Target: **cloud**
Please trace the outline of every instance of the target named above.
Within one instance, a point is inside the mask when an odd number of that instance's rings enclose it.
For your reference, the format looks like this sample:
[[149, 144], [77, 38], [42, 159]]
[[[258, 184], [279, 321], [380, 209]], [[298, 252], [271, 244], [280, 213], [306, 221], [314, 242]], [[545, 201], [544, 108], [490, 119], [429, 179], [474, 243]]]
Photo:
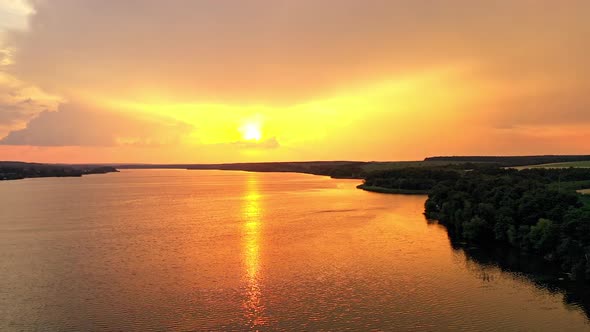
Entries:
[[44, 112], [29, 122], [26, 128], [10, 132], [7, 136], [0, 140], [1, 145], [61, 146], [94, 146], [98, 147], [130, 145], [137, 146], [155, 146], [179, 143], [182, 138], [192, 131], [192, 127], [181, 122], [162, 119], [140, 119], [116, 113], [110, 111], [90, 109], [77, 105], [68, 104], [60, 106], [57, 112]]
[[27, 19], [28, 15], [32, 13], [32, 9], [30, 5], [27, 0], [0, 0], [0, 29], [26, 29], [27, 25]]
[[6, 135], [8, 131], [25, 127], [27, 122], [37, 116], [42, 112], [55, 110], [61, 98], [47, 94], [33, 85], [27, 84], [19, 80], [12, 76], [2, 72], [0, 67], [0, 137]]
[[[0, 138], [11, 131], [1, 144], [61, 145], [129, 147], [182, 145], [182, 159], [198, 147], [216, 148], [215, 160], [233, 158], [236, 150], [256, 149], [265, 158], [347, 158], [381, 159], [413, 158], [433, 154], [463, 154], [482, 148], [475, 143], [486, 140], [486, 152], [500, 154], [504, 151], [566, 151], [567, 142], [584, 153], [584, 137], [567, 134], [567, 129], [586, 128], [590, 121], [590, 65], [589, 22], [590, 2], [585, 0], [413, 1], [389, 0], [261, 0], [241, 1], [227, 0], [177, 1], [139, 0], [117, 1], [85, 0], [32, 0], [29, 7], [20, 5], [25, 1], [14, 1], [20, 10], [2, 10], [0, 1], [0, 34]], [[259, 115], [265, 119], [264, 136], [273, 138], [259, 143], [241, 142], [238, 129], [247, 119]], [[58, 102], [73, 100], [92, 107], [69, 105], [52, 114]], [[552, 135], [539, 138], [536, 131], [550, 131]], [[199, 129], [195, 134], [186, 122]]]
[[13, 46], [17, 49], [15, 70], [26, 79], [59, 92], [140, 99], [154, 98], [239, 103], [296, 103], [327, 94], [349, 86], [442, 66], [469, 63], [479, 66], [492, 79], [508, 80], [520, 76], [550, 75], [567, 79], [577, 71], [587, 71], [590, 66], [585, 59], [590, 47], [585, 41], [590, 28], [585, 14], [590, 11], [590, 2], [584, 0], [559, 2], [549, 1], [506, 1], [480, 2], [464, 0], [443, 1], [339, 0], [268, 1], [264, 0], [243, 1], [219, 0], [162, 2], [154, 0], [131, 1], [58, 0], [34, 2], [35, 12], [30, 18], [30, 30], [12, 35]]
[[491, 109], [488, 113], [487, 121], [499, 128], [510, 128], [520, 126], [539, 126], [543, 127], [550, 126], [567, 126], [579, 124], [590, 124], [590, 97], [587, 92], [571, 90], [566, 93], [550, 93], [543, 95], [527, 96], [516, 98], [508, 98], [495, 103], [489, 106]]

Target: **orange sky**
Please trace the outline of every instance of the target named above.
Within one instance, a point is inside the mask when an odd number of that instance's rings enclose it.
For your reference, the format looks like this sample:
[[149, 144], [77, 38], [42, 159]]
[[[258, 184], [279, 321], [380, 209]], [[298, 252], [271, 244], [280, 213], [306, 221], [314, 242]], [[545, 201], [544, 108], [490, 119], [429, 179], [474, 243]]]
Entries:
[[590, 1], [482, 1], [306, 0], [198, 1], [0, 0], [0, 159], [48, 162], [133, 162], [178, 163], [343, 159], [352, 160], [411, 160], [433, 155], [590, 154], [590, 44], [586, 41], [590, 31]]

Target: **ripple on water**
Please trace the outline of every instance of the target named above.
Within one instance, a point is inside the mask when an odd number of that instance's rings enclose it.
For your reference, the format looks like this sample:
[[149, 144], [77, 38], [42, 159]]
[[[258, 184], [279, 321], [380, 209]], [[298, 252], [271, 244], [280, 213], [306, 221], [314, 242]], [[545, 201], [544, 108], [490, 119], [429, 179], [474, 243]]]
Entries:
[[298, 174], [262, 174], [241, 172], [145, 170], [76, 179], [48, 179], [0, 184], [0, 199], [3, 203], [0, 221], [0, 318], [0, 331], [42, 330], [59, 331], [265, 330], [352, 331], [367, 330], [538, 331], [589, 330], [586, 316], [578, 307], [563, 305], [563, 293], [548, 291], [525, 278], [477, 263], [460, 250], [452, 250], [444, 227], [427, 223], [422, 215], [424, 196], [377, 195], [354, 189], [358, 181], [330, 179]]

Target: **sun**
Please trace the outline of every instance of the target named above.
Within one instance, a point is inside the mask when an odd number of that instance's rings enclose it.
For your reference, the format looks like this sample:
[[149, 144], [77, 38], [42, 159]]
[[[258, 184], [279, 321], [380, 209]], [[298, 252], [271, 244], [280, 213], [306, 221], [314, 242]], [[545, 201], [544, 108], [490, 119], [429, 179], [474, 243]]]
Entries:
[[262, 134], [261, 129], [259, 124], [253, 123], [248, 123], [250, 124], [245, 124], [240, 130], [242, 133], [244, 140], [251, 141], [258, 141], [262, 138]]

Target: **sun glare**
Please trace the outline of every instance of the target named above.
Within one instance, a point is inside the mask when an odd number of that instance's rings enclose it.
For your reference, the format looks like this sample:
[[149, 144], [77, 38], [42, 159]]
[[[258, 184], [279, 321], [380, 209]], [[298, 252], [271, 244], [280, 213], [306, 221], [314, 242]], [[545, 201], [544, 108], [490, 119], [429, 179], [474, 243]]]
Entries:
[[243, 126], [241, 129], [243, 136], [244, 139], [250, 141], [258, 141], [261, 139], [262, 135], [261, 130], [259, 125], [254, 123], [250, 123]]

